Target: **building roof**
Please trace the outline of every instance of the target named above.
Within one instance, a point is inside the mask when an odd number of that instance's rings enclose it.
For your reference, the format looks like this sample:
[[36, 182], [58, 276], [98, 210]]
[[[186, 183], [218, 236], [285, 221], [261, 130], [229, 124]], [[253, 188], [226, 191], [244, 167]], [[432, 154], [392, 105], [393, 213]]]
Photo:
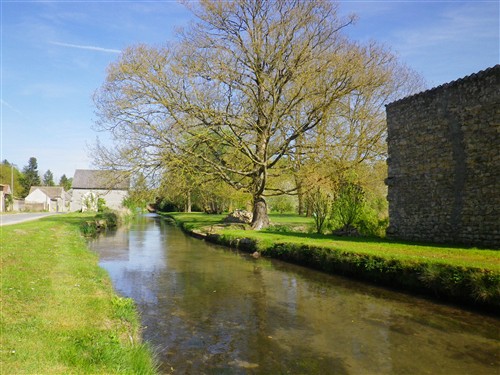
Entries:
[[10, 185], [4, 184], [0, 184], [0, 192], [1, 190], [4, 194], [9, 195], [11, 194], [11, 190]]
[[93, 189], [116, 190], [128, 190], [130, 185], [130, 179], [126, 173], [122, 172], [99, 170], [89, 170], [77, 169], [75, 172], [72, 184], [72, 189]]
[[48, 186], [32, 186], [30, 189], [29, 194], [38, 189], [40, 190], [47, 195], [50, 199], [63, 198], [63, 196], [65, 192], [63, 187], [57, 186], [52, 187]]
[[419, 96], [425, 95], [445, 89], [451, 86], [454, 86], [471, 81], [481, 79], [487, 76], [493, 76], [500, 77], [500, 63], [494, 66], [469, 75], [447, 83], [438, 86], [400, 99], [386, 105], [386, 107], [393, 106], [412, 99]]

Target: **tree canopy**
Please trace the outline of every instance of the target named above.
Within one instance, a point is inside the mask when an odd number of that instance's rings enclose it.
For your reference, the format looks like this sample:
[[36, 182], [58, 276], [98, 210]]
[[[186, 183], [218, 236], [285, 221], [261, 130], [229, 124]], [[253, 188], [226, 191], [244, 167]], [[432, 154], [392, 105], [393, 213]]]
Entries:
[[[107, 80], [94, 96], [99, 118], [95, 128], [112, 133], [114, 145], [108, 148], [101, 144], [96, 145], [96, 163], [102, 167], [148, 172], [165, 170], [172, 164], [183, 163], [204, 179], [221, 181], [235, 189], [247, 191], [252, 196], [253, 212], [252, 228], [259, 229], [268, 225], [265, 196], [285, 192], [272, 181], [294, 169], [293, 161], [306, 153], [331, 154], [331, 150], [347, 159], [363, 159], [381, 155], [380, 144], [385, 130], [379, 110], [388, 99], [406, 90], [415, 75], [400, 63], [390, 51], [374, 43], [363, 45], [349, 40], [342, 31], [354, 22], [354, 17], [343, 18], [338, 15], [338, 4], [330, 1], [277, 0], [273, 1], [258, 0], [222, 1], [203, 0], [191, 7], [197, 21], [179, 34], [179, 42], [162, 47], [140, 45], [127, 48], [118, 61], [109, 66]], [[299, 184], [286, 192], [297, 191]]]
[[43, 185], [46, 186], [55, 186], [54, 178], [53, 174], [50, 170], [47, 170], [43, 176]]
[[65, 191], [69, 191], [71, 189], [72, 185], [73, 178], [69, 178], [64, 174], [63, 174], [60, 179], [59, 182], [59, 186], [61, 186], [63, 187]]
[[41, 181], [38, 170], [38, 165], [36, 157], [30, 157], [29, 162], [28, 160], [28, 165], [23, 168], [23, 174], [20, 182], [23, 189], [22, 197], [28, 196], [29, 191], [32, 186], [41, 186]]

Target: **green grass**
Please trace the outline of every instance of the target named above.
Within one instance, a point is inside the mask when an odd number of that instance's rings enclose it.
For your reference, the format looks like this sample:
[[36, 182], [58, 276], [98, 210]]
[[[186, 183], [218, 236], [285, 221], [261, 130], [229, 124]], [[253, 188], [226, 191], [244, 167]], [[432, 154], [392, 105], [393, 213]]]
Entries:
[[80, 232], [80, 223], [91, 218], [88, 214], [55, 215], [36, 221], [0, 227], [1, 307], [0, 327], [1, 331], [0, 374], [152, 374], [156, 372], [151, 351], [140, 339], [139, 323], [133, 302], [115, 295], [107, 273], [98, 266], [97, 256], [89, 251]]

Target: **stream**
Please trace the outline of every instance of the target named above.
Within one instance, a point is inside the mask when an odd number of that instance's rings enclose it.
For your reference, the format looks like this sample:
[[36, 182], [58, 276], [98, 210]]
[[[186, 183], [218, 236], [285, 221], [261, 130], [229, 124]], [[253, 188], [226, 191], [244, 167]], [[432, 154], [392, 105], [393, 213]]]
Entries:
[[344, 278], [265, 258], [255, 259], [250, 255], [207, 243], [187, 236], [179, 229], [153, 214], [138, 218], [128, 227], [109, 232], [90, 242], [89, 247], [99, 254], [101, 266], [108, 271], [115, 289], [120, 295], [134, 299], [140, 312], [144, 339], [151, 344], [160, 363], [160, 372], [168, 374], [404, 374], [498, 374], [500, 370], [500, 321], [495, 318]]

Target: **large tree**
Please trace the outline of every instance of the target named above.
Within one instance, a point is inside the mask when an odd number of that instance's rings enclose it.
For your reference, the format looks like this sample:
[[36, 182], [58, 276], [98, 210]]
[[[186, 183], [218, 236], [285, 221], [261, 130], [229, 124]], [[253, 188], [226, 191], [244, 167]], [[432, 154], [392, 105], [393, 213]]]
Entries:
[[10, 185], [12, 192], [13, 196], [20, 196], [23, 189], [20, 183], [22, 177], [22, 173], [12, 164], [5, 159], [0, 165], [0, 184]]
[[281, 168], [289, 168], [291, 164], [285, 160], [295, 153], [298, 140], [344, 112], [349, 98], [385, 86], [394, 79], [394, 55], [375, 44], [364, 46], [348, 41], [342, 30], [353, 22], [353, 17], [341, 18], [337, 12], [337, 4], [331, 1], [291, 0], [257, 0], [223, 1], [203, 0], [191, 8], [199, 20], [182, 33], [179, 43], [162, 48], [139, 46], [128, 48], [117, 62], [109, 67], [107, 80], [94, 97], [100, 119], [96, 128], [113, 133], [116, 144], [108, 149], [98, 144], [96, 148], [96, 158], [99, 165], [110, 168], [152, 170], [167, 165], [173, 159], [186, 163], [200, 175], [218, 179], [237, 189], [243, 189], [251, 194], [253, 206], [253, 228], [258, 229], [269, 225], [265, 195], [273, 192], [271, 180], [282, 173]]

